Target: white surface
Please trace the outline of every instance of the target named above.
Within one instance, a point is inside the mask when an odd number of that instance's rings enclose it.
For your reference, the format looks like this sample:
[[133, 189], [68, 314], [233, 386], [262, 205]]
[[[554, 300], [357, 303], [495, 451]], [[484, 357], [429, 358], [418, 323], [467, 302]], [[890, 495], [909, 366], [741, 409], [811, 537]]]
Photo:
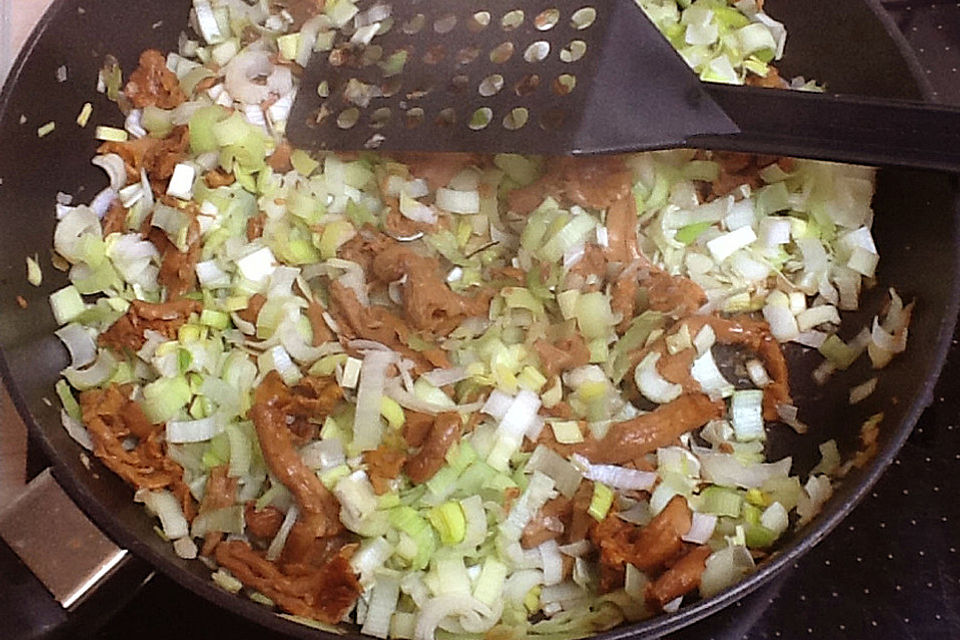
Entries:
[[7, 70], [33, 27], [53, 0], [0, 0], [0, 79], [5, 78]]

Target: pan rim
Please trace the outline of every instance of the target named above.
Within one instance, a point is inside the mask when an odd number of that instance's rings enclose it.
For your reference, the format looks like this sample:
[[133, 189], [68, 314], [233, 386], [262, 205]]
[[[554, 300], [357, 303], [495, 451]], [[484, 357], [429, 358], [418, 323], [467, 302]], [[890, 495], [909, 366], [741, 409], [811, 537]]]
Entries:
[[[635, 623], [624, 624], [612, 630], [591, 636], [605, 640], [651, 637], [683, 628], [731, 605], [783, 573], [787, 566], [809, 551], [833, 530], [866, 495], [893, 461], [912, 432], [920, 416], [933, 399], [933, 390], [944, 366], [960, 308], [960, 279], [953, 284], [949, 301], [937, 336], [935, 356], [927, 361], [927, 375], [893, 437], [888, 440], [857, 483], [845, 483], [819, 516], [774, 557], [762, 565], [758, 571], [743, 581], [710, 598], [700, 600], [673, 614]], [[40, 444], [45, 454], [52, 460], [53, 472], [67, 493], [90, 518], [112, 538], [180, 584], [206, 600], [273, 630], [300, 637], [317, 637], [317, 631], [282, 618], [263, 606], [219, 589], [212, 582], [179, 567], [170, 555], [158, 552], [125, 526], [87, 489], [77, 474], [62, 462], [58, 453], [30, 412], [25, 399], [10, 370], [5, 348], [0, 347], [0, 377], [6, 385], [15, 408], [29, 430], [32, 439]], [[0, 97], [0, 121], [6, 117], [13, 88], [19, 81], [25, 65], [47, 28], [59, 13], [77, 4], [79, 0], [57, 0], [43, 16], [11, 67]], [[881, 8], [878, 0], [864, 0], [884, 26], [910, 68], [919, 93], [928, 100], [932, 93], [932, 88], [922, 72], [919, 62], [893, 21]], [[950, 216], [960, 214], [960, 194], [955, 194]], [[960, 250], [954, 255], [954, 273], [960, 273]], [[331, 633], [319, 632], [321, 637], [336, 637]], [[364, 637], [348, 631], [347, 636]]]

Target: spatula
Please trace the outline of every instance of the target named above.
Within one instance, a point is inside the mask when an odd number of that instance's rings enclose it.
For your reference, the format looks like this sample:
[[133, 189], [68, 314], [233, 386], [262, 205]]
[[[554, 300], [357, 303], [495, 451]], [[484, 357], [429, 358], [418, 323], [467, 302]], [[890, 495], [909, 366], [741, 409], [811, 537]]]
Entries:
[[687, 146], [818, 158], [871, 164], [908, 166], [960, 172], [960, 109], [919, 103], [702, 83], [633, 0], [403, 0], [388, 4], [373, 0], [354, 21], [340, 32], [329, 51], [313, 54], [288, 123], [287, 136], [303, 148], [341, 150], [516, 152], [555, 155], [579, 155], [672, 148]]

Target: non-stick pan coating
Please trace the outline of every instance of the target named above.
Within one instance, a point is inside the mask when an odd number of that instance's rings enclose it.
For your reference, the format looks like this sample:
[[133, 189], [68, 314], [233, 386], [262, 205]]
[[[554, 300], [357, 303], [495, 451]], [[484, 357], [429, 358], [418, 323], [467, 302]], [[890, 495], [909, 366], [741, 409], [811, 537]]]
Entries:
[[[201, 596], [271, 628], [301, 637], [316, 637], [317, 632], [280, 619], [265, 608], [215, 588], [202, 564], [180, 560], [153, 531], [154, 524], [132, 500], [132, 490], [97, 462], [89, 459], [62, 429], [53, 386], [68, 357], [52, 333], [55, 327], [46, 296], [66, 284], [65, 275], [52, 269], [50, 255], [54, 223], [53, 204], [58, 191], [69, 192], [85, 203], [107, 183], [103, 173], [89, 163], [96, 146], [91, 134], [94, 124], [121, 124], [116, 107], [95, 91], [97, 72], [105, 54], [114, 53], [129, 73], [143, 48], [174, 49], [190, 5], [189, 0], [61, 0], [51, 9], [12, 71], [0, 103], [0, 213], [3, 231], [0, 235], [0, 366], [33, 437], [55, 463], [55, 474], [78, 504], [115, 540]], [[719, 597], [687, 607], [678, 614], [607, 632], [605, 638], [659, 634], [676, 629], [736, 600], [786, 566], [829, 531], [849, 511], [890, 462], [929, 400], [952, 334], [958, 303], [958, 234], [955, 178], [938, 174], [885, 170], [881, 174], [876, 202], [875, 234], [882, 257], [877, 288], [865, 297], [868, 310], [845, 326], [854, 333], [869, 314], [875, 312], [887, 286], [894, 286], [905, 298], [918, 300], [907, 351], [882, 372], [877, 392], [857, 407], [847, 405], [847, 388], [872, 376], [867, 361], [833, 381], [826, 389], [815, 389], [805, 372], [815, 365], [815, 356], [801, 357], [792, 381], [805, 419], [812, 424], [811, 433], [801, 438], [776, 428], [770, 447], [794, 454], [799, 470], [806, 470], [817, 460], [817, 444], [834, 437], [849, 451], [865, 416], [884, 411], [880, 453], [869, 467], [850, 476], [820, 516], [797, 535], [755, 575]], [[923, 84], [901, 38], [887, 32], [893, 27], [879, 19], [876, 6], [823, 0], [768, 0], [768, 12], [785, 21], [790, 31], [784, 75], [802, 74], [824, 80], [833, 90], [889, 97], [923, 98]], [[25, 280], [25, 258], [38, 254], [45, 273], [42, 288], [33, 288]], [[84, 130], [74, 120], [86, 101], [94, 103], [93, 118]], [[37, 128], [53, 120], [57, 130], [41, 140]], [[68, 81], [58, 84], [56, 70], [66, 64]], [[26, 310], [18, 306], [18, 295], [28, 303]]]

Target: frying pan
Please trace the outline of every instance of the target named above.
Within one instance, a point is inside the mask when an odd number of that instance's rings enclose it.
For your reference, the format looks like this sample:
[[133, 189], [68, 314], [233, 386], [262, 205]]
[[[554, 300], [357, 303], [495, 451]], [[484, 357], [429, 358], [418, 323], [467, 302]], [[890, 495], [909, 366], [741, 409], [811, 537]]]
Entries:
[[[66, 284], [66, 277], [52, 268], [49, 257], [54, 224], [53, 203], [59, 190], [86, 202], [106, 184], [101, 171], [89, 164], [96, 145], [91, 132], [93, 124], [121, 124], [116, 108], [93, 89], [104, 54], [113, 53], [127, 71], [134, 67], [140, 50], [150, 47], [174, 49], [190, 5], [189, 0], [58, 0], [45, 16], [12, 69], [0, 102], [0, 214], [4, 230], [0, 234], [0, 371], [34, 440], [53, 463], [53, 476], [89, 517], [118, 544], [205, 599], [267, 627], [299, 638], [316, 638], [318, 632], [277, 617], [266, 608], [216, 588], [202, 563], [180, 560], [153, 529], [154, 523], [132, 499], [132, 490], [95, 460], [89, 461], [61, 427], [53, 386], [69, 358], [57, 339], [46, 296]], [[880, 307], [888, 285], [917, 302], [907, 351], [882, 372], [876, 392], [857, 406], [848, 404], [847, 389], [873, 375], [865, 358], [822, 388], [811, 383], [809, 374], [820, 356], [790, 349], [793, 388], [810, 433], [800, 437], [784, 427], [773, 426], [768, 445], [771, 456], [794, 455], [795, 471], [806, 472], [818, 459], [817, 444], [834, 437], [847, 455], [855, 448], [859, 426], [869, 415], [884, 412], [878, 453], [868, 465], [850, 474], [818, 517], [791, 537], [753, 576], [713, 598], [688, 605], [675, 614], [621, 627], [596, 636], [605, 640], [658, 636], [693, 622], [741, 598], [783, 570], [826, 535], [856, 505], [895, 456], [924, 408], [928, 405], [953, 332], [960, 295], [959, 206], [957, 177], [939, 173], [884, 169], [879, 173], [874, 232], [882, 258], [876, 287], [865, 293], [862, 312], [846, 318], [840, 334], [849, 339]], [[801, 74], [827, 82], [834, 91], [906, 99], [925, 98], [929, 92], [905, 43], [875, 1], [838, 3], [834, 0], [766, 0], [770, 13], [785, 22], [791, 34], [782, 70], [786, 77]], [[44, 269], [43, 285], [35, 289], [24, 280], [25, 258], [38, 254]], [[0, 593], [12, 593], [24, 586], [21, 577], [0, 562]], [[7, 622], [24, 617], [21, 612], [0, 611], [7, 634], [42, 635], [43, 629], [11, 630]], [[82, 105], [88, 101], [95, 107], [91, 125], [84, 130], [73, 123]], [[37, 128], [50, 121], [58, 123], [54, 133], [38, 139]], [[68, 81], [57, 82], [57, 68], [67, 65]]]

